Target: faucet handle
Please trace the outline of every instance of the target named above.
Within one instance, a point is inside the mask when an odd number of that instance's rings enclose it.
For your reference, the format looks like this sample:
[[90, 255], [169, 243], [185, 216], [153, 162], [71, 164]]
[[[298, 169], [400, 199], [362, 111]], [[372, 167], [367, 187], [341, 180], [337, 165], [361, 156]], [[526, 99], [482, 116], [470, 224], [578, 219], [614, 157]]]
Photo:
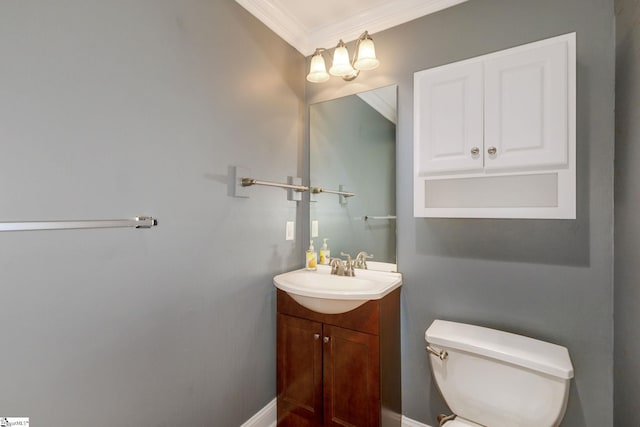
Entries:
[[344, 276], [345, 268], [343, 261], [339, 258], [331, 258], [330, 261], [331, 270], [331, 274], [335, 275]]
[[366, 261], [367, 259], [371, 259], [375, 256], [369, 254], [365, 251], [362, 251], [358, 253], [354, 262], [354, 268], [368, 269]]

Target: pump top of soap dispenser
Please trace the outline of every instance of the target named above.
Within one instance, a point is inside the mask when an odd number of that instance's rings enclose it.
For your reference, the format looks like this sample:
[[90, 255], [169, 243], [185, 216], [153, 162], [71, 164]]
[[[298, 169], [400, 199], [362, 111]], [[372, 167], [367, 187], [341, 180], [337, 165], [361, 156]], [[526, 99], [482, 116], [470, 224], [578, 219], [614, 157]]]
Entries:
[[327, 238], [323, 238], [323, 244], [321, 248], [323, 250], [327, 250], [328, 248], [327, 244], [327, 240], [330, 240]]
[[310, 245], [308, 250], [309, 252], [313, 252], [315, 251], [314, 244], [313, 240], [310, 240]]

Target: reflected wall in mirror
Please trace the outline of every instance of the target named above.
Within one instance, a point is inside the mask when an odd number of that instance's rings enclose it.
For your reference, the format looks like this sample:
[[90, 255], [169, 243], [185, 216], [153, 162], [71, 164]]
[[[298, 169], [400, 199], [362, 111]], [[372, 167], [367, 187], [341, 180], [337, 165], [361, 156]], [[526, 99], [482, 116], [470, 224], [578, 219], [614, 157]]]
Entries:
[[397, 87], [394, 85], [320, 103], [310, 105], [310, 186], [331, 190], [340, 190], [355, 193], [354, 197], [342, 198], [335, 194], [323, 193], [311, 195], [310, 220], [318, 222], [318, 237], [314, 238], [316, 250], [320, 250], [323, 238], [327, 238], [332, 257], [340, 257], [341, 251], [355, 256], [359, 251], [365, 251], [374, 256], [368, 263], [370, 269], [395, 270], [396, 258], [396, 125]]

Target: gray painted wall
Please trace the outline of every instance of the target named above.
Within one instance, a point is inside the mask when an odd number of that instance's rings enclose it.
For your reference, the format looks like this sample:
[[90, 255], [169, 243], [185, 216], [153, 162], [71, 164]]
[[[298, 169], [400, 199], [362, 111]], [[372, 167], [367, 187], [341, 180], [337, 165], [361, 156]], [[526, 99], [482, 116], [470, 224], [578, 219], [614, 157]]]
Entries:
[[638, 119], [640, 112], [640, 59], [637, 53], [640, 48], [640, 0], [616, 0], [616, 117], [615, 232], [615, 420], [615, 426], [640, 426], [640, 414], [638, 410], [638, 397], [640, 393], [640, 339], [638, 328], [640, 324], [640, 285], [638, 279], [640, 275], [640, 265], [637, 260], [640, 249], [640, 171], [638, 164], [640, 160], [640, 123]]
[[0, 1], [0, 220], [127, 218], [146, 213], [158, 217], [160, 226], [151, 230], [124, 229], [1, 233], [0, 242], [0, 416], [28, 416], [34, 425], [66, 426], [239, 426], [275, 396], [275, 307], [272, 275], [303, 265], [301, 245], [284, 241], [285, 220], [296, 220], [296, 202], [287, 202], [284, 190], [253, 188], [249, 200], [227, 197], [227, 166], [235, 164], [249, 167], [257, 179], [278, 180], [301, 173], [304, 102], [304, 58], [231, 0], [62, 0]]
[[316, 251], [320, 250], [323, 237], [329, 238], [328, 245], [334, 257], [340, 257], [340, 251], [356, 256], [362, 249], [374, 255], [374, 261], [396, 263], [396, 223], [392, 220], [363, 220], [363, 216], [395, 215], [396, 206], [395, 185], [396, 171], [395, 166], [396, 126], [358, 97], [354, 95], [310, 106], [310, 185], [323, 187], [329, 190], [338, 190], [340, 185], [344, 185], [346, 191], [354, 192], [356, 196], [348, 198], [342, 206], [337, 195], [321, 194], [313, 196], [316, 201], [310, 204], [311, 219], [319, 221], [319, 238], [315, 239]]
[[[525, 334], [569, 347], [576, 374], [563, 427], [613, 426], [613, 165], [614, 143], [614, 12], [613, 0], [474, 0], [372, 36], [382, 65], [376, 70], [364, 73], [351, 84], [335, 78], [322, 85], [307, 84], [307, 104], [394, 83], [399, 84], [398, 157], [398, 266], [404, 274], [403, 299], [403, 413], [413, 419], [435, 425], [435, 416], [447, 409], [431, 382], [429, 367], [424, 348], [424, 331], [435, 318], [469, 322]], [[578, 220], [512, 220], [430, 219], [412, 218], [413, 72], [573, 31], [577, 31], [578, 41], [578, 105], [577, 120], [578, 180]]]

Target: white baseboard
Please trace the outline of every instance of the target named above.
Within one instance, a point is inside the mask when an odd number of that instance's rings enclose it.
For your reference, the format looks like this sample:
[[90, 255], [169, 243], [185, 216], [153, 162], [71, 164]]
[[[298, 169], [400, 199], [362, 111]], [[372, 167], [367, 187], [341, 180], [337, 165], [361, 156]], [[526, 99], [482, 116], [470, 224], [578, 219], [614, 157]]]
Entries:
[[401, 426], [404, 427], [430, 427], [429, 425], [418, 422], [405, 416], [402, 416], [402, 421]]
[[276, 427], [277, 421], [277, 409], [276, 400], [275, 398], [248, 420], [240, 427]]
[[[277, 410], [276, 399], [274, 399], [270, 402], [241, 426], [242, 427], [276, 427], [277, 421]], [[430, 426], [416, 421], [402, 415], [401, 424], [402, 427], [430, 427]]]

